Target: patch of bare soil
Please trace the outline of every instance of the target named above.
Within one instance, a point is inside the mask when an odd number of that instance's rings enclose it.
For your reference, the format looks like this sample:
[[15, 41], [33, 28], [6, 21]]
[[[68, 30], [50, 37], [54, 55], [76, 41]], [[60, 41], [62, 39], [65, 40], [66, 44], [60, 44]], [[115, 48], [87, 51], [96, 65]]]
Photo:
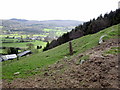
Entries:
[[[119, 87], [120, 80], [119, 82], [118, 67], [118, 55], [111, 55], [113, 54], [105, 55], [104, 57], [103, 52], [107, 50], [108, 50], [112, 47], [117, 47], [118, 45], [118, 40], [116, 39], [113, 39], [106, 41], [100, 45], [85, 52], [76, 56], [70, 60], [69, 60], [66, 58], [63, 59], [63, 60], [56, 62], [56, 64], [50, 66], [46, 69], [41, 70], [45, 72], [45, 73], [41, 75], [35, 75], [34, 77], [30, 77], [26, 79], [16, 79], [9, 83], [4, 80], [3, 81], [3, 87], [6, 88], [45, 88], [119, 88], [120, 86]], [[76, 64], [76, 63], [83, 55], [90, 55], [89, 60], [84, 61], [82, 64]]]

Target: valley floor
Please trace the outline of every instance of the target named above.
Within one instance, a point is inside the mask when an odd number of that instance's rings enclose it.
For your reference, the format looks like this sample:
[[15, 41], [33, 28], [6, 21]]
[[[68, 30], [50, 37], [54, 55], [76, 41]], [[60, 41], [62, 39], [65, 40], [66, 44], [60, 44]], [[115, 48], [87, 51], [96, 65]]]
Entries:
[[[96, 46], [96, 47], [89, 50], [85, 52], [73, 57], [72, 59], [68, 60], [68, 58], [66, 57], [53, 65], [52, 65], [47, 68], [39, 70], [40, 72], [44, 72], [44, 74], [32, 76], [25, 79], [16, 79], [10, 82], [8, 82], [5, 80], [3, 80], [3, 88], [42, 88], [120, 88], [119, 82], [120, 83], [119, 79], [118, 71], [120, 71], [118, 67], [118, 63], [120, 63], [120, 61], [118, 61], [118, 54], [107, 54], [104, 52], [111, 50], [111, 48], [118, 47], [118, 39], [111, 39], [104, 42], [100, 45]], [[83, 63], [78, 62], [82, 56], [86, 56], [84, 55], [89, 55], [89, 59], [84, 61]]]

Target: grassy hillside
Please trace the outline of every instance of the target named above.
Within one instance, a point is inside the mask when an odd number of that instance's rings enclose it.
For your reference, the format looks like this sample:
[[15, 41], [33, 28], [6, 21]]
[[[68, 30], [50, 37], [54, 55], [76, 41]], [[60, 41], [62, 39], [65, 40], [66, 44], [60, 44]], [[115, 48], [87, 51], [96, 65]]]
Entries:
[[[18, 61], [16, 60], [3, 62], [3, 68], [2, 66], [3, 73], [2, 71], [3, 75], [2, 78], [5, 79], [6, 79], [23, 78], [29, 76], [42, 73], [39, 69], [47, 66], [54, 63], [59, 60], [65, 57], [66, 55], [69, 58], [73, 57], [78, 54], [83, 52], [98, 45], [99, 38], [103, 35], [108, 35], [103, 39], [116, 38], [117, 38], [118, 32], [118, 26], [120, 25], [115, 25], [111, 27], [110, 27], [99, 32], [95, 34], [88, 35], [74, 40], [72, 42], [73, 48], [75, 52], [73, 56], [70, 56], [69, 53], [69, 48], [68, 43], [66, 43], [57, 47], [52, 49], [45, 52], [37, 53], [39, 54], [32, 55], [28, 57], [23, 57]], [[20, 72], [20, 74], [18, 75], [14, 75], [15, 72]]]

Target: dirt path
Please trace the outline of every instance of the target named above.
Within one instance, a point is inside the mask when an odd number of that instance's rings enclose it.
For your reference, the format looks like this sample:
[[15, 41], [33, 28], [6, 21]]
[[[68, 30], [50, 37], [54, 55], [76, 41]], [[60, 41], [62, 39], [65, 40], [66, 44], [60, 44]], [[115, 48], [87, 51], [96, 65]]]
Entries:
[[[40, 70], [46, 72], [42, 75], [37, 75], [33, 77], [30, 77], [24, 80], [25, 79], [17, 79], [9, 83], [5, 81], [3, 81], [3, 87], [8, 88], [35, 88], [33, 87], [40, 88], [119, 88], [119, 84], [117, 83], [120, 83], [118, 80], [119, 76], [118, 75], [118, 55], [111, 55], [113, 54], [105, 55], [104, 57], [103, 52], [107, 50], [108, 50], [112, 47], [118, 47], [118, 40], [116, 39], [111, 39], [94, 48], [76, 56], [70, 60], [69, 60], [66, 58], [60, 61], [59, 61], [55, 64], [50, 66], [46, 69]], [[89, 60], [87, 60], [81, 64], [76, 64], [76, 63], [83, 55], [90, 55]]]

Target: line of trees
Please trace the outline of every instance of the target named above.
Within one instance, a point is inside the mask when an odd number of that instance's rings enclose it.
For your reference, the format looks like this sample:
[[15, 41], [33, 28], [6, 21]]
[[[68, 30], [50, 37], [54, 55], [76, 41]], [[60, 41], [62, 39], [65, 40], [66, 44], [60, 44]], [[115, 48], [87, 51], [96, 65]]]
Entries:
[[74, 30], [73, 28], [71, 32], [68, 32], [63, 35], [56, 40], [53, 40], [50, 44], [49, 42], [43, 50], [44, 51], [48, 50], [49, 49], [50, 49], [62, 44], [74, 39], [90, 34], [93, 34], [102, 30], [113, 25], [119, 24], [120, 22], [120, 9], [115, 10], [117, 11], [112, 11], [108, 14], [106, 13], [103, 17], [102, 14], [96, 19], [94, 17], [94, 19], [87, 22], [83, 23], [83, 25], [76, 26]]

